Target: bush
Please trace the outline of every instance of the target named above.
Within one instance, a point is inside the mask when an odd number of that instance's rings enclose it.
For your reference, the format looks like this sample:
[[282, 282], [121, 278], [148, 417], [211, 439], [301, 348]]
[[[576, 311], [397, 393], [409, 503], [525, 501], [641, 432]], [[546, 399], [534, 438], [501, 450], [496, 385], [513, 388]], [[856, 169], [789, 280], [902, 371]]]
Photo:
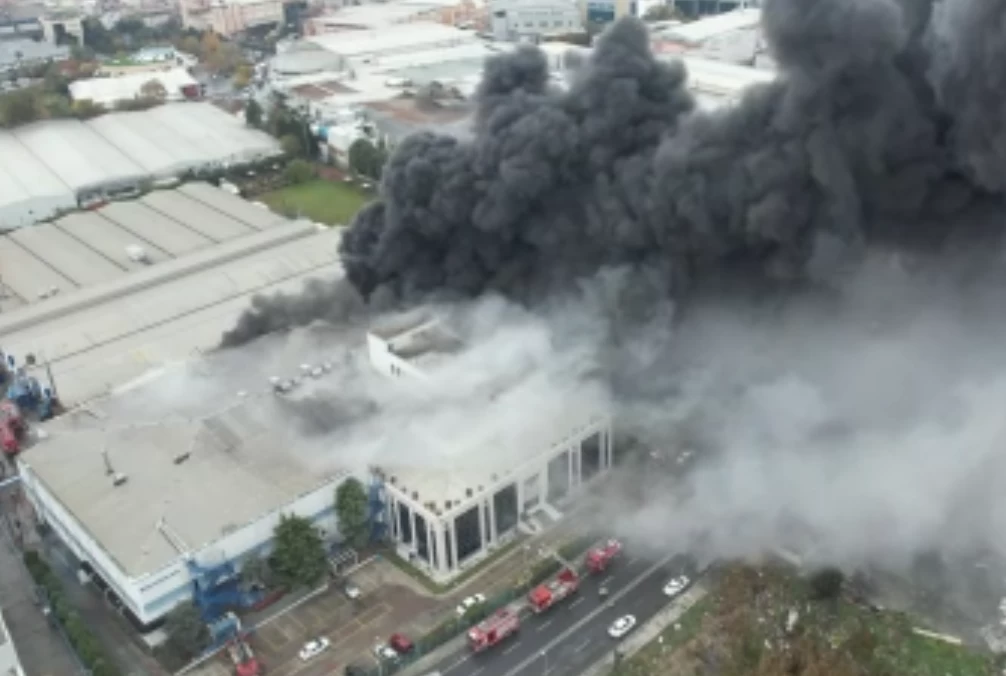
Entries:
[[65, 597], [62, 584], [47, 564], [36, 551], [28, 551], [23, 556], [24, 563], [35, 583], [45, 591], [53, 615], [62, 628], [72, 647], [93, 676], [119, 676], [118, 670], [110, 663], [90, 629], [70, 606]]
[[827, 600], [837, 598], [841, 591], [844, 580], [844, 574], [836, 568], [825, 568], [812, 575], [809, 581], [811, 590], [812, 597], [817, 600]]

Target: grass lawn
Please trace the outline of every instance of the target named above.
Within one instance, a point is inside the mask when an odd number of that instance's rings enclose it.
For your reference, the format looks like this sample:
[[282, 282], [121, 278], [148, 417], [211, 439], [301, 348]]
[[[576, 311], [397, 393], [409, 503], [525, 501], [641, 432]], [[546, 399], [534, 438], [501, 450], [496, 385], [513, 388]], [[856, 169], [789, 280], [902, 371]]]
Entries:
[[291, 217], [301, 217], [329, 225], [347, 225], [368, 199], [356, 186], [316, 179], [302, 184], [290, 186], [256, 197], [275, 211]]

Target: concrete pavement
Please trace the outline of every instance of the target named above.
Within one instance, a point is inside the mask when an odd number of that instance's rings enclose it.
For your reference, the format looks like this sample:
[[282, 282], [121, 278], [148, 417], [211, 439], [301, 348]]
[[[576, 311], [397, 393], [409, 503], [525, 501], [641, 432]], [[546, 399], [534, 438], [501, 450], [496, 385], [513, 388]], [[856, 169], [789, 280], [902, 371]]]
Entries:
[[[608, 636], [607, 631], [613, 621], [624, 614], [633, 614], [641, 624], [657, 614], [669, 601], [660, 591], [668, 579], [693, 566], [681, 556], [655, 564], [651, 561], [629, 557], [616, 563], [607, 575], [584, 578], [578, 596], [539, 616], [528, 614], [523, 618], [520, 632], [508, 641], [476, 656], [463, 643], [427, 669], [447, 676], [514, 676], [518, 674], [540, 674], [550, 676], [571, 676], [579, 673], [616, 646], [617, 642]], [[600, 598], [599, 588], [602, 584], [608, 587], [609, 598]]]

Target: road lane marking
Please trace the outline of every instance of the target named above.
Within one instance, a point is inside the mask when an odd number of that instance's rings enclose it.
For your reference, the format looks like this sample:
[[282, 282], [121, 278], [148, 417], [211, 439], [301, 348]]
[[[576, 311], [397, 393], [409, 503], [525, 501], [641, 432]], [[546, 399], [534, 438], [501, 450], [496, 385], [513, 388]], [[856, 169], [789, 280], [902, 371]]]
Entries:
[[602, 587], [607, 585], [611, 582], [613, 578], [612, 576], [608, 576], [599, 583]]
[[584, 597], [581, 596], [578, 598], [569, 605], [570, 610], [571, 609], [573, 608], [584, 601]]
[[545, 629], [552, 624], [552, 620], [550, 620], [545, 622], [538, 626], [537, 631], [541, 631]]
[[503, 653], [501, 654], [505, 655], [511, 652], [517, 648], [519, 646], [519, 642], [515, 642], [501, 652]]
[[629, 566], [631, 566], [640, 560], [639, 559], [635, 557], [633, 558], [628, 559], [627, 564]]
[[[540, 652], [548, 652], [593, 620], [606, 610], [607, 606], [601, 606], [580, 618], [574, 625], [566, 629], [553, 639], [536, 654], [524, 660], [515, 667], [507, 672], [503, 676], [515, 676], [522, 673], [530, 664], [539, 658]], [[622, 598], [660, 570], [660, 568], [673, 558], [673, 555], [669, 555], [645, 570], [612, 596], [609, 601], [610, 605]]]
[[591, 643], [591, 639], [586, 639], [580, 644], [574, 648], [574, 652], [580, 652], [584, 649]]
[[484, 670], [485, 667], [479, 667], [478, 669], [473, 672], [471, 672], [470, 676], [475, 676]]
[[445, 668], [445, 672], [452, 670], [459, 666], [469, 659], [470, 655], [466, 655], [460, 659], [456, 662], [450, 666]]

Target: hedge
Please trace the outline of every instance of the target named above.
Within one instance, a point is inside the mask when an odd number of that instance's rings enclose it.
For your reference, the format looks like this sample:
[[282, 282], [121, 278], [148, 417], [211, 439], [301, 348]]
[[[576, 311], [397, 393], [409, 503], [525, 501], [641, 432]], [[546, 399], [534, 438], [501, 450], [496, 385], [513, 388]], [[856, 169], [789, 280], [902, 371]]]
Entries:
[[93, 676], [119, 676], [119, 672], [107, 657], [102, 647], [87, 625], [71, 607], [66, 599], [62, 584], [45, 561], [34, 551], [29, 551], [24, 554], [24, 562], [35, 583], [45, 591], [52, 613], [59, 623], [72, 647]]

